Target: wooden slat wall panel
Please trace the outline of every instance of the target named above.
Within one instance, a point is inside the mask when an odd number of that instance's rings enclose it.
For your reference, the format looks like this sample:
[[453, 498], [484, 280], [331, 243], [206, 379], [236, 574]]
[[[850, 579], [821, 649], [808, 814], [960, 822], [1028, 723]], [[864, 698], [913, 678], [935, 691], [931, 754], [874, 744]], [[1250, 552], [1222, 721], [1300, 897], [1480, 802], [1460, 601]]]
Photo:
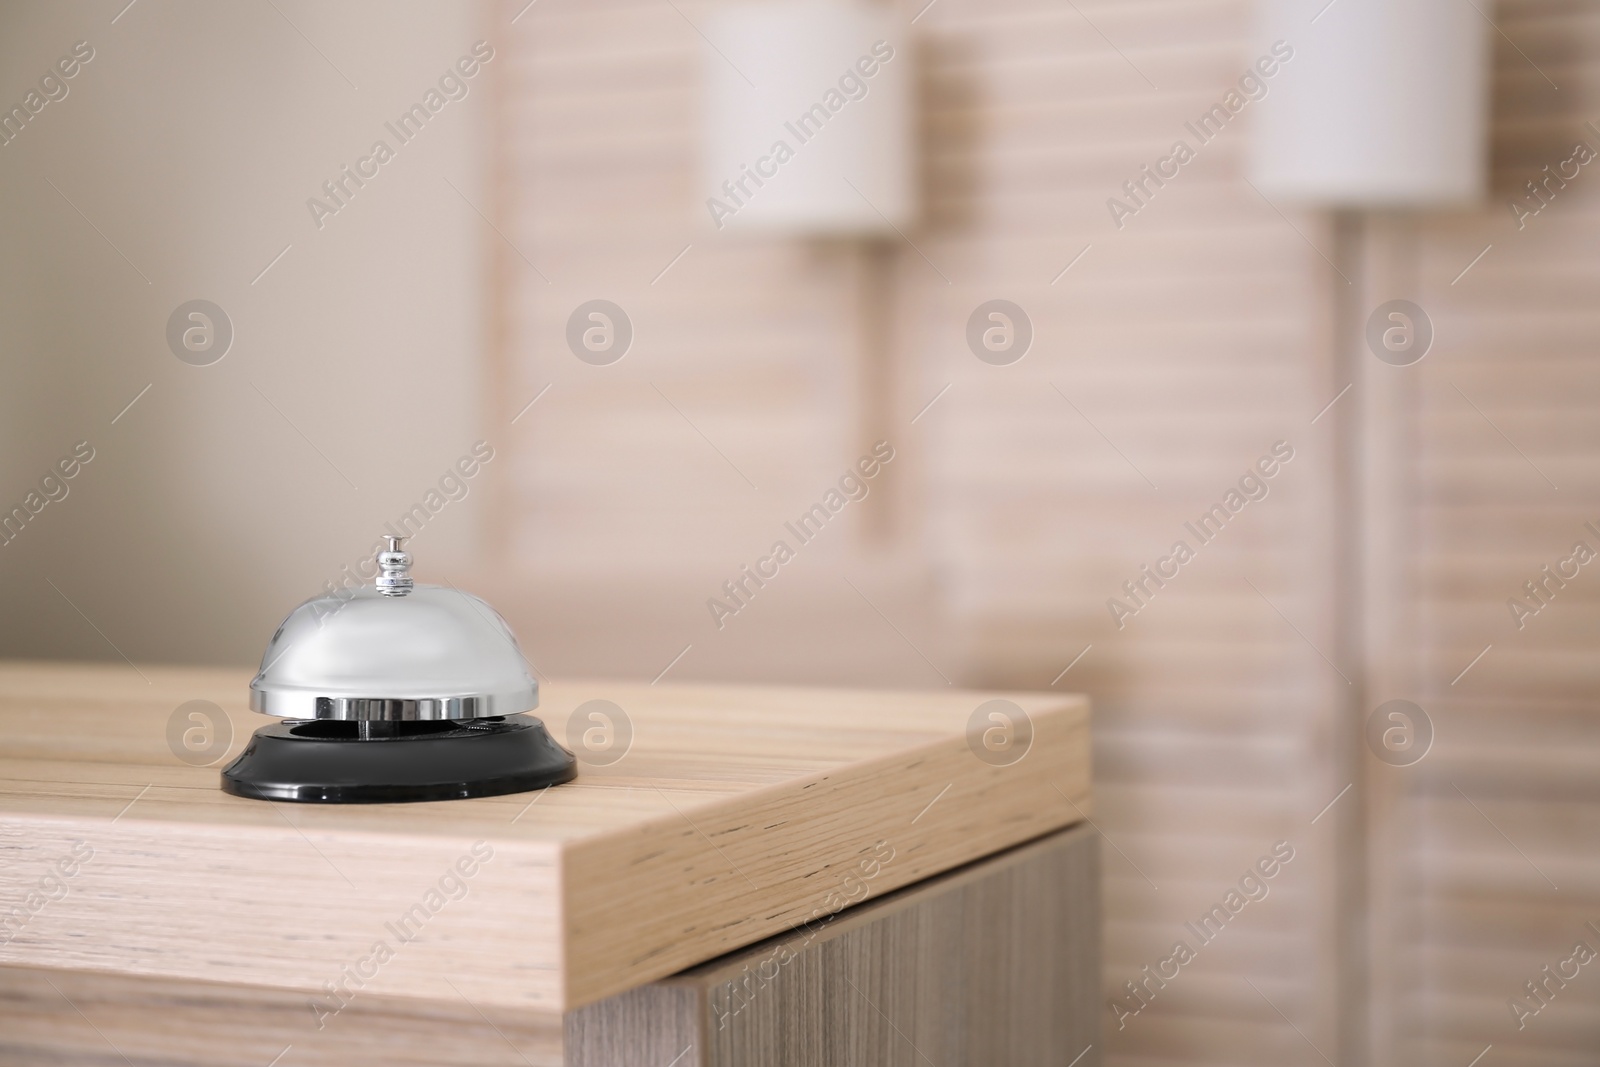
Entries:
[[[1321, 1048], [1331, 1050], [1321, 839], [1307, 822], [1338, 789], [1313, 766], [1311, 744], [1332, 710], [1337, 677], [1245, 580], [1250, 579], [1323, 648], [1327, 621], [1318, 581], [1327, 547], [1314, 526], [1326, 493], [1320, 432], [1307, 424], [1328, 397], [1312, 337], [1325, 266], [1290, 227], [1240, 181], [1244, 131], [1217, 140], [1121, 232], [1112, 227], [1104, 201], [1142, 164], [1160, 156], [1247, 62], [1248, 4], [1079, 4], [938, 4], [920, 21], [928, 54], [953, 60], [930, 69], [929, 129], [971, 136], [966, 150], [933, 151], [934, 218], [920, 246], [954, 284], [918, 269], [907, 321], [920, 399], [954, 383], [927, 418], [926, 516], [954, 653], [971, 676], [1052, 679], [1088, 644], [1094, 646], [1061, 682], [1096, 696], [1097, 820], [1118, 849], [1106, 851], [1106, 978], [1109, 996], [1188, 934], [1184, 929], [1275, 839], [1295, 841], [1299, 861], [1257, 913], [1247, 914], [1120, 1032], [1107, 1014], [1109, 1063], [1321, 1062], [1261, 995], [1284, 1010]], [[1280, 437], [1298, 449], [1265, 501], [1254, 505], [1121, 632], [1112, 625], [1104, 603]], [[1034, 320], [1035, 350], [1010, 368], [985, 367], [966, 352], [961, 334], [972, 307], [995, 295], [1018, 301]], [[1069, 273], [1050, 283], [1087, 244], [1094, 245]]]
[[[1592, 963], [1521, 1029], [1508, 1004], [1543, 967], [1565, 959], [1579, 939], [1600, 950], [1600, 936], [1585, 923], [1600, 920], [1600, 785], [1594, 770], [1600, 763], [1600, 657], [1600, 576], [1589, 566], [1519, 632], [1505, 601], [1581, 539], [1600, 551], [1600, 539], [1582, 524], [1600, 521], [1600, 369], [1593, 354], [1600, 327], [1600, 172], [1590, 165], [1519, 231], [1508, 204], [1543, 167], [1567, 158], [1578, 140], [1600, 151], [1600, 136], [1588, 123], [1600, 114], [1600, 8], [1577, 2], [1501, 0], [1494, 85], [1493, 196], [1482, 212], [1433, 218], [1419, 228], [1411, 248], [1417, 297], [1436, 323], [1436, 349], [1415, 369], [1415, 477], [1422, 490], [1402, 517], [1414, 534], [1417, 690], [1438, 731], [1434, 752], [1406, 774], [1400, 817], [1413, 827], [1407, 891], [1389, 909], [1417, 918], [1395, 960], [1405, 994], [1395, 1009], [1395, 1063], [1464, 1064], [1492, 1043], [1484, 1064], [1559, 1067], [1593, 1063], [1600, 1045], [1600, 976]], [[1490, 243], [1493, 249], [1458, 282], [1457, 275]], [[1490, 650], [1457, 682], [1458, 674], [1488, 645]]]
[[[1310, 420], [1333, 396], [1325, 305], [1331, 244], [1325, 221], [1281, 216], [1242, 181], [1246, 114], [1119, 232], [1104, 202], [1224, 93], [1250, 61], [1250, 0], [1080, 2], [939, 0], [918, 18], [926, 220], [894, 254], [889, 298], [895, 341], [886, 416], [873, 423], [855, 331], [857, 262], [847, 250], [720, 239], [695, 222], [697, 23], [712, 3], [543, 0], [517, 22], [502, 74], [503, 229], [551, 281], [504, 254], [506, 420], [550, 381], [551, 391], [517, 423], [506, 466], [512, 569], [536, 607], [505, 605], [533, 649], [578, 661], [581, 641], [610, 644], [612, 658], [582, 669], [652, 671], [692, 639], [683, 677], [784, 676], [939, 685], [946, 679], [1048, 686], [1086, 645], [1094, 646], [1057, 685], [1095, 698], [1097, 822], [1112, 845], [1104, 850], [1107, 997], [1161, 956], [1276, 840], [1291, 840], [1298, 856], [1254, 905], [1121, 1032], [1105, 1013], [1108, 1064], [1318, 1064], [1335, 1051], [1330, 873], [1335, 816], [1310, 822], [1341, 787], [1323, 753], [1345, 682], [1316, 649], [1331, 649], [1329, 425]], [[835, 478], [873, 435], [893, 439], [898, 453], [882, 491], [894, 504], [883, 540], [841, 530], [722, 634], [709, 629], [702, 601]], [[1281, 438], [1296, 449], [1265, 500], [1252, 504], [1125, 629], [1117, 630], [1105, 604]], [[560, 341], [567, 312], [595, 295], [622, 303], [636, 322], [635, 349], [613, 368], [580, 365]], [[1036, 341], [1024, 361], [1002, 369], [977, 362], [962, 340], [971, 309], [994, 296], [1017, 301], [1032, 316]], [[628, 618], [691, 619], [674, 646], [624, 661], [638, 637]], [[760, 488], [753, 491], [652, 388], [653, 382]], [[657, 282], [651, 279], [688, 244], [691, 251]], [[874, 597], [867, 608], [841, 577]]]
[[[551, 392], [519, 423], [514, 453], [514, 549], [537, 569], [602, 576], [705, 564], [732, 573], [770, 545], [771, 506], [754, 506], [756, 499], [785, 501], [778, 514], [800, 513], [855, 457], [851, 409], [828, 401], [850, 395], [855, 370], [849, 317], [851, 279], [832, 270], [837, 258], [782, 244], [719, 244], [694, 218], [697, 36], [672, 5], [613, 0], [602, 4], [545, 4], [521, 20], [505, 100], [508, 236], [549, 281], [513, 257], [509, 277], [511, 366], [507, 419], [548, 384]], [[594, 368], [576, 360], [562, 342], [567, 317], [578, 304], [599, 297], [621, 304], [633, 322], [634, 341], [621, 363]]]

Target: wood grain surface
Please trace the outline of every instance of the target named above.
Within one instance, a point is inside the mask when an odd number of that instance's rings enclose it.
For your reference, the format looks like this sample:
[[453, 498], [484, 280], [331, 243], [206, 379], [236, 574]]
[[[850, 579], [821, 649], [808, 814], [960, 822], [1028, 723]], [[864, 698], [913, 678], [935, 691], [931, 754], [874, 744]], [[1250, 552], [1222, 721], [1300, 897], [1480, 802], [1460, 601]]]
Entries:
[[1081, 825], [1052, 834], [824, 918], [815, 924], [565, 1014], [471, 1004], [443, 982], [432, 997], [363, 996], [335, 1017], [318, 1020], [296, 991], [188, 980], [0, 966], [0, 1062], [10, 1067], [92, 1067], [128, 1063], [183, 1067], [443, 1067], [521, 1063], [531, 1067], [833, 1067], [838, 1064], [908, 1067], [922, 1063], [1025, 1067], [1097, 1067], [1100, 1061], [1098, 837]]
[[1020, 1067], [1099, 1067], [1100, 1059], [1099, 892], [1098, 836], [1079, 826], [843, 912], [836, 918], [571, 1013], [566, 1018], [567, 1067], [831, 1067], [844, 1064], [903, 1067], [927, 1064]]
[[166, 1067], [482, 1067], [486, 1065], [564, 1067], [562, 1015], [470, 1004], [443, 985], [434, 999], [364, 996], [319, 1029], [303, 994], [290, 990], [151, 977], [0, 966], [0, 1063], [8, 1067], [127, 1067], [128, 1063]]
[[[302, 991], [336, 1016], [369, 996], [440, 996], [449, 987], [470, 1005], [560, 1012], [640, 985], [786, 930], [832, 908], [851, 874], [887, 842], [896, 857], [864, 885], [872, 898], [1086, 818], [1089, 813], [1088, 709], [1082, 697], [942, 691], [922, 693], [550, 683], [540, 711], [561, 741], [576, 708], [592, 699], [612, 700], [628, 718], [632, 737], [626, 753], [605, 766], [583, 762], [577, 782], [541, 793], [445, 803], [343, 807], [263, 803], [227, 796], [216, 787], [219, 766], [187, 766], [168, 745], [168, 724], [187, 700], [210, 700], [227, 712], [233, 755], [264, 719], [245, 710], [246, 672], [11, 664], [0, 666], [0, 924], [0, 964], [197, 980]], [[1003, 695], [1025, 711], [1033, 732], [1027, 755], [1004, 767], [978, 757], [967, 735], [975, 708]]]

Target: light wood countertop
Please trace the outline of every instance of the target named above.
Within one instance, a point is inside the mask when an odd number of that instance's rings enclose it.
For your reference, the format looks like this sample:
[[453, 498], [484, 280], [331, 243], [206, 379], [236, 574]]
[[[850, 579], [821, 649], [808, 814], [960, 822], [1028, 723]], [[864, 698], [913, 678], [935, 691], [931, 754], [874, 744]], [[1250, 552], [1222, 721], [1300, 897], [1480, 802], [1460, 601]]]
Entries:
[[[189, 767], [167, 747], [168, 720], [186, 700], [208, 700], [225, 709], [234, 731], [229, 760], [266, 718], [247, 711], [244, 671], [0, 663], [0, 964], [265, 986], [319, 993], [334, 984], [388, 996], [437, 997], [448, 984], [473, 1003], [561, 1012], [676, 972], [850, 903], [887, 892], [1086, 818], [1090, 811], [1088, 705], [1082, 696], [1037, 693], [911, 692], [557, 682], [543, 686], [540, 715], [563, 743], [572, 710], [592, 698], [614, 701], [632, 721], [628, 754], [608, 766], [581, 765], [577, 781], [539, 793], [424, 804], [333, 806], [259, 802], [226, 795], [216, 785], [221, 766]], [[998, 696], [1016, 702], [1031, 719], [1034, 741], [1024, 757], [1004, 767], [977, 758], [967, 738], [973, 709]]]

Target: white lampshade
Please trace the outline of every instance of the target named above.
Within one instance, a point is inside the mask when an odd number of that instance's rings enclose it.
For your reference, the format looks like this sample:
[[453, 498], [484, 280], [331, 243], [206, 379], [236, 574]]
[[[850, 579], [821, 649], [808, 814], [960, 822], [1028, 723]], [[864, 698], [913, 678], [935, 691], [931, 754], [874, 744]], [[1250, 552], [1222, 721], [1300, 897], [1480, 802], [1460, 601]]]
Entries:
[[1470, 0], [1336, 0], [1324, 9], [1325, 0], [1260, 0], [1263, 49], [1273, 41], [1285, 41], [1295, 54], [1270, 81], [1268, 95], [1256, 105], [1250, 177], [1265, 196], [1309, 204], [1363, 208], [1450, 206], [1479, 200], [1486, 189], [1490, 27]]
[[912, 59], [907, 22], [887, 8], [831, 1], [735, 3], [721, 9], [701, 24], [710, 45], [702, 50], [705, 117], [703, 169], [698, 210], [717, 229], [809, 235], [874, 235], [909, 225], [916, 210]]

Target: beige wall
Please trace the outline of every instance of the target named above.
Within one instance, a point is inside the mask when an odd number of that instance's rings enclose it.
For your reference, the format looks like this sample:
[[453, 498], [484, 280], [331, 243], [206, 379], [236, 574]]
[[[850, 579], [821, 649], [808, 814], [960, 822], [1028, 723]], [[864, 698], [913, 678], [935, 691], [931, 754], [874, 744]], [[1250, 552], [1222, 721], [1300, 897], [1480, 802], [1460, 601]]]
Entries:
[[[0, 648], [8, 655], [250, 663], [285, 612], [372, 548], [382, 523], [406, 510], [481, 435], [482, 243], [494, 235], [449, 184], [483, 205], [482, 137], [490, 96], [481, 75], [465, 100], [450, 104], [320, 231], [305, 204], [343, 164], [352, 164], [485, 30], [471, 6], [280, 3], [274, 6], [145, 2], [115, 18], [122, 4], [9, 5], [0, 17], [0, 100], [12, 105], [78, 40], [89, 41], [95, 57], [0, 155], [6, 282], [0, 286], [0, 502], [18, 505], [57, 459], [87, 439], [96, 457], [0, 554]], [[182, 364], [165, 344], [166, 319], [178, 304], [201, 297], [221, 305], [236, 327], [232, 350], [209, 368]], [[414, 546], [431, 567], [469, 553], [479, 493], [444, 509]], [[113, 425], [111, 420], [148, 384], [149, 392]], [[262, 278], [257, 276], [287, 244], [291, 249]]]

